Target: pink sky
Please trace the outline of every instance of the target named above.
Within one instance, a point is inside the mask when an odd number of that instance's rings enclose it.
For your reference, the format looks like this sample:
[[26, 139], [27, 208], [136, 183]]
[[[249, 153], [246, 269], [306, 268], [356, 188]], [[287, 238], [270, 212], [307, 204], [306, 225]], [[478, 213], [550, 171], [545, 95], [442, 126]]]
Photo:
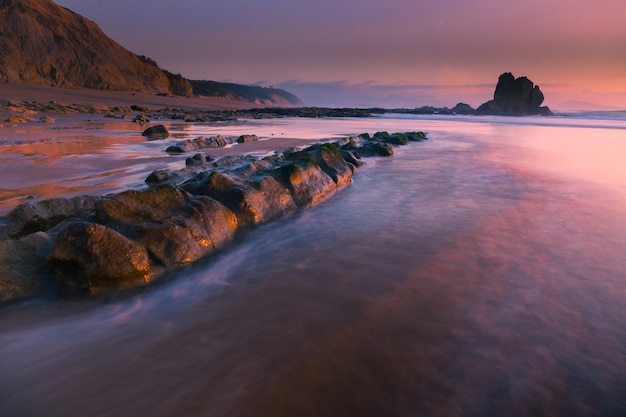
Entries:
[[95, 21], [107, 34], [132, 51], [153, 58], [164, 68], [191, 78], [289, 87], [310, 104], [344, 104], [358, 96], [362, 102], [380, 102], [381, 106], [400, 104], [410, 107], [430, 104], [452, 106], [461, 100], [475, 106], [491, 98], [497, 78], [504, 71], [527, 76], [540, 86], [546, 97], [545, 104], [557, 109], [568, 100], [586, 101], [626, 109], [626, 0], [527, 0], [516, 2], [497, 0], [318, 0], [314, 1], [254, 0], [179, 0], [175, 2], [163, 0], [57, 0], [60, 4]]

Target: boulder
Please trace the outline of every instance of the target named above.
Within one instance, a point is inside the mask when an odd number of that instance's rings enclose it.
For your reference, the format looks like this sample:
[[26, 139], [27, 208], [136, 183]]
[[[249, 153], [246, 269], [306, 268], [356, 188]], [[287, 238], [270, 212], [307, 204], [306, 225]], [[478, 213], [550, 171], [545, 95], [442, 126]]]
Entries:
[[142, 132], [142, 136], [146, 137], [151, 140], [160, 139], [169, 137], [169, 132], [164, 125], [156, 125], [146, 129]]
[[299, 162], [290, 162], [271, 171], [272, 175], [284, 186], [290, 191], [293, 200], [298, 207], [307, 207], [315, 205], [325, 200], [330, 197], [336, 192], [337, 188], [336, 184], [331, 177], [324, 172], [311, 156], [311, 161], [307, 163]]
[[236, 142], [237, 138], [226, 137], [218, 135], [211, 137], [200, 137], [178, 142], [176, 144], [169, 146], [166, 150], [167, 153], [183, 153], [206, 148], [221, 148]]
[[274, 178], [266, 176], [244, 181], [220, 172], [213, 172], [200, 183], [194, 185], [194, 193], [210, 196], [232, 210], [236, 215], [240, 226], [247, 226], [260, 224], [284, 215], [295, 210], [296, 206], [289, 191]]
[[[142, 124], [149, 123], [150, 121], [150, 120], [147, 116], [143, 115], [136, 115], [132, 120], [133, 123]], [[144, 135], [147, 136], [155, 136], [153, 135]]]
[[0, 303], [18, 299], [35, 297], [44, 293], [49, 290], [53, 283], [51, 278], [53, 274], [53, 270], [46, 260], [54, 245], [54, 239], [45, 232], [35, 232], [23, 238], [0, 241]]
[[167, 185], [143, 191], [129, 191], [105, 198], [97, 205], [97, 221], [144, 245], [155, 262], [168, 266], [178, 265], [194, 261], [218, 248], [225, 242], [231, 239], [237, 229], [238, 221], [234, 214], [221, 204], [209, 198], [195, 198], [177, 186]]
[[206, 154], [198, 153], [191, 157], [186, 159], [186, 166], [189, 167], [196, 167], [205, 165], [208, 161], [214, 159], [210, 157], [208, 159]]
[[357, 173], [355, 165], [349, 163], [345, 160], [336, 146], [332, 144], [324, 144], [314, 147], [313, 146], [312, 154], [320, 168], [333, 179], [338, 188], [342, 188], [351, 183], [353, 174]]
[[39, 231], [44, 231], [48, 230], [67, 219], [86, 217], [94, 212], [96, 202], [100, 200], [100, 197], [90, 196], [79, 196], [71, 198], [56, 198], [45, 200], [38, 202], [27, 202], [20, 205], [13, 209], [5, 218], [7, 225], [6, 229], [9, 236], [13, 238], [18, 238]]
[[169, 169], [164, 169], [160, 170], [155, 170], [146, 178], [145, 182], [149, 185], [156, 185], [164, 183], [178, 178], [179, 174]]
[[515, 78], [509, 71], [500, 75], [494, 94], [494, 99], [487, 102], [478, 107], [475, 114], [506, 115], [517, 116], [536, 115], [541, 114], [548, 115], [553, 113], [546, 107], [540, 107], [544, 100], [544, 96], [540, 89], [531, 81], [526, 77]]
[[257, 135], [253, 134], [252, 135], [248, 134], [244, 134], [246, 135], [242, 135], [237, 138], [237, 143], [244, 143], [252, 141], [257, 141], [259, 140]]
[[394, 153], [393, 148], [391, 144], [382, 142], [375, 140], [371, 140], [366, 142], [358, 148], [360, 154], [365, 157], [380, 156], [392, 156]]
[[59, 234], [54, 248], [47, 259], [55, 268], [57, 286], [62, 293], [68, 295], [91, 294], [97, 294], [107, 290], [124, 288], [148, 282], [150, 278], [150, 265], [147, 251], [142, 245], [105, 226], [85, 221], [76, 221], [68, 224]]

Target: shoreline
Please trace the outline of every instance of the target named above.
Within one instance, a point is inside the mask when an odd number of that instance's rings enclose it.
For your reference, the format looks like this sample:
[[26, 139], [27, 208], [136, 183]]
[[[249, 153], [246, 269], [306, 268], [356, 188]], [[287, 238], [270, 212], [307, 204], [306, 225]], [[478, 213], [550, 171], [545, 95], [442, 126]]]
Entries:
[[188, 159], [199, 161], [200, 170], [188, 169], [154, 171], [146, 180], [148, 188], [140, 190], [131, 190], [105, 195], [81, 195], [70, 198], [55, 198], [19, 205], [0, 221], [0, 305], [22, 300], [51, 295], [90, 296], [146, 285], [170, 269], [203, 259], [226, 245], [251, 228], [288, 215], [326, 200], [350, 183], [364, 157], [393, 156], [393, 147], [426, 140], [423, 132], [395, 133], [379, 132], [372, 137], [366, 134], [310, 146], [304, 149], [287, 149], [268, 156], [243, 155], [236, 153], [215, 159], [197, 154]]

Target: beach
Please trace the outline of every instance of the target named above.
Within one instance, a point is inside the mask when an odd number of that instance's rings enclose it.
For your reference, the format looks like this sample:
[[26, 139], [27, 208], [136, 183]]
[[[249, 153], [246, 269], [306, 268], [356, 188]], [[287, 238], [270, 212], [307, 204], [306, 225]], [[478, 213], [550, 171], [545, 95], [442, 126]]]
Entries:
[[283, 119], [239, 122], [228, 126], [193, 126], [193, 135], [204, 129], [223, 134], [272, 132], [296, 139], [335, 138], [356, 132], [425, 130], [430, 141], [398, 148], [393, 158], [370, 158], [347, 187], [319, 205], [259, 227], [217, 255], [173, 272], [168, 279], [137, 293], [81, 300], [37, 300], [5, 307], [0, 315], [0, 366], [3, 415], [181, 415], [196, 416], [387, 415], [448, 415], [621, 416], [626, 409], [626, 334], [624, 330], [626, 286], [622, 248], [626, 247], [626, 186], [622, 169], [624, 119], [591, 117], [521, 118], [494, 117], [390, 116], [372, 118], [319, 120]]

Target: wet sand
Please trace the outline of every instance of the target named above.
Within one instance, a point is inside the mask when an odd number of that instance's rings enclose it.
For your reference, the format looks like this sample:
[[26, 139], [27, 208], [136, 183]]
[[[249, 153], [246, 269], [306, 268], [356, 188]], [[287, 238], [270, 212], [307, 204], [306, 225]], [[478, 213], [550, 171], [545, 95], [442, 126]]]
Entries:
[[[185, 167], [185, 159], [197, 152], [175, 155], [165, 153], [166, 148], [177, 141], [197, 137], [198, 128], [211, 130], [211, 124], [194, 124], [168, 120], [155, 120], [148, 124], [142, 125], [125, 120], [110, 119], [100, 115], [77, 113], [61, 115], [54, 114], [55, 123], [34, 122], [19, 124], [4, 124], [0, 131], [0, 216], [6, 214], [15, 206], [26, 201], [37, 201], [54, 197], [69, 197], [77, 195], [100, 195], [132, 189], [139, 189], [147, 187], [143, 180], [154, 170], [167, 168], [177, 170]], [[291, 146], [303, 146], [316, 140], [262, 137], [260, 141], [244, 143], [221, 149], [205, 149], [197, 151], [217, 157], [233, 154], [266, 152]], [[164, 140], [149, 141], [140, 134], [148, 125], [164, 123], [171, 132], [171, 137]], [[39, 115], [29, 115], [34, 119]]]

